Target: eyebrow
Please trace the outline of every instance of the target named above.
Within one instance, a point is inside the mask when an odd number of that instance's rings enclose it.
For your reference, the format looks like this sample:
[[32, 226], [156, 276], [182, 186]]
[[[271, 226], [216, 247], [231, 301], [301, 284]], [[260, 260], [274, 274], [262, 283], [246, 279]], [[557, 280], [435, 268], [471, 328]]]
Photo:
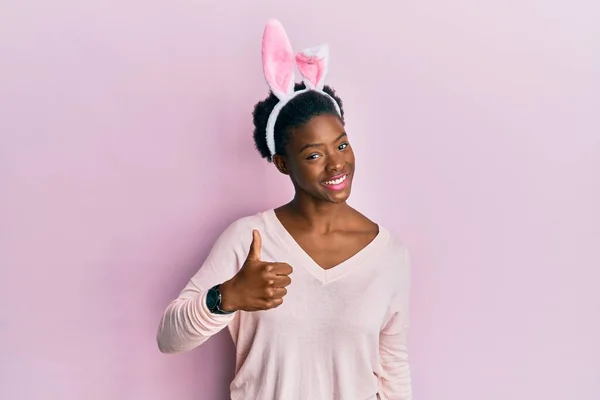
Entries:
[[[299, 151], [299, 152], [303, 152], [306, 148], [320, 147], [324, 145], [321, 143], [308, 143], [310, 144], [305, 144]], [[347, 135], [347, 134], [345, 131], [341, 133], [334, 141], [335, 142], [339, 141], [341, 138]]]

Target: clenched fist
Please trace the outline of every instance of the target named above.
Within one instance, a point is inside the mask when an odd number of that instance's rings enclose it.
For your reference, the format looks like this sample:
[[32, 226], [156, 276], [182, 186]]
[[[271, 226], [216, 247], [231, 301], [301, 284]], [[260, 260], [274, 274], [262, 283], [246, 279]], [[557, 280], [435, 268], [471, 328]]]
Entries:
[[262, 244], [260, 233], [253, 229], [253, 238], [247, 258], [239, 272], [231, 279], [221, 284], [222, 301], [221, 308], [225, 311], [232, 311], [239, 310], [250, 311], [267, 310], [277, 307], [283, 303], [283, 298], [287, 292], [286, 288], [291, 282], [290, 275], [293, 269], [288, 263], [266, 262], [260, 260]]

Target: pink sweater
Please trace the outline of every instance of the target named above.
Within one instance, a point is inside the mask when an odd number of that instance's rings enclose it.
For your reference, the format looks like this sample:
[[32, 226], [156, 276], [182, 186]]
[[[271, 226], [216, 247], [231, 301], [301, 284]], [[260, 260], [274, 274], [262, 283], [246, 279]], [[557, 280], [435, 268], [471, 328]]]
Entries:
[[[409, 303], [410, 269], [407, 249], [382, 226], [377, 237], [355, 256], [328, 270], [321, 269], [301, 248], [278, 220], [272, 209], [258, 214], [242, 218], [230, 225], [219, 238], [202, 266], [176, 299], [169, 304], [159, 325], [157, 340], [161, 352], [172, 353], [188, 351], [204, 343], [213, 335], [227, 327], [237, 348], [235, 377], [230, 386], [231, 400], [412, 400], [410, 372], [407, 354], [407, 333], [409, 325]], [[293, 267], [292, 282], [281, 306], [267, 311], [249, 312], [239, 311], [229, 315], [216, 315], [209, 312], [205, 302], [206, 291], [213, 286], [231, 278], [241, 267], [247, 256], [252, 238], [252, 229], [259, 229], [262, 239], [262, 260], [267, 261], [287, 262]]]

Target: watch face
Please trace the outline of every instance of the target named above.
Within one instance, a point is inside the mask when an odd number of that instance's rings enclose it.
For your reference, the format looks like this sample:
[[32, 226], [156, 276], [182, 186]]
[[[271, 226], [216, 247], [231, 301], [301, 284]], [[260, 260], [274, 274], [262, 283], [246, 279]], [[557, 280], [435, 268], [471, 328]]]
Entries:
[[210, 310], [214, 310], [217, 304], [219, 296], [216, 290], [213, 288], [208, 291], [207, 296], [207, 301], [206, 299], [207, 306]]

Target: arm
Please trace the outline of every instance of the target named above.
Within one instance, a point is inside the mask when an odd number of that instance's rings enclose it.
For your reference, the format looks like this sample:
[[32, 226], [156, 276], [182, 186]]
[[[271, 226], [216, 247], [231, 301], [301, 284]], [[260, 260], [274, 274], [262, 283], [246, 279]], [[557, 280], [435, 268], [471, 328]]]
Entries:
[[161, 352], [170, 354], [188, 351], [202, 344], [229, 324], [233, 319], [235, 314], [219, 315], [211, 313], [206, 306], [206, 292], [213, 286], [231, 279], [242, 266], [245, 256], [243, 249], [249, 245], [249, 240], [245, 243], [247, 237], [251, 238], [250, 234], [238, 223], [234, 223], [225, 230], [222, 235], [218, 238], [200, 269], [190, 280], [180, 293], [178, 297], [169, 303], [161, 318], [156, 336], [158, 347]]
[[383, 372], [380, 378], [380, 383], [383, 400], [412, 400], [412, 389], [407, 344], [409, 325], [410, 267], [408, 252], [406, 250], [400, 278], [401, 286], [390, 308], [390, 317], [380, 333], [380, 360]]

